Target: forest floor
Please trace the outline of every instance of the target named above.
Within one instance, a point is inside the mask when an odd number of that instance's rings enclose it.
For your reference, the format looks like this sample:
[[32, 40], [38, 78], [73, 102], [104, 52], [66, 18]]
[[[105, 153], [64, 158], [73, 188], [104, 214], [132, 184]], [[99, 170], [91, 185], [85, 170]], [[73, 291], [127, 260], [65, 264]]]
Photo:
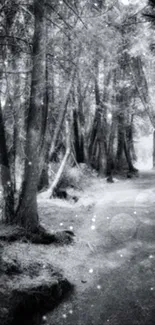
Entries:
[[112, 184], [108, 184], [102, 179], [94, 177], [86, 189], [78, 193], [79, 199], [77, 203], [57, 199], [51, 200], [47, 199], [45, 193], [39, 194], [38, 199], [41, 222], [47, 229], [52, 230], [64, 229], [73, 230], [76, 236], [73, 244], [61, 246], [51, 245], [47, 246], [16, 242], [5, 246], [5, 253], [10, 253], [19, 260], [24, 258], [43, 263], [47, 261], [57, 268], [62, 269], [66, 278], [75, 285], [75, 289], [71, 296], [50, 313], [44, 320], [48, 325], [103, 325], [107, 324], [116, 325], [153, 325], [155, 317], [155, 215], [155, 172], [142, 172], [138, 178], [126, 180], [117, 180]]

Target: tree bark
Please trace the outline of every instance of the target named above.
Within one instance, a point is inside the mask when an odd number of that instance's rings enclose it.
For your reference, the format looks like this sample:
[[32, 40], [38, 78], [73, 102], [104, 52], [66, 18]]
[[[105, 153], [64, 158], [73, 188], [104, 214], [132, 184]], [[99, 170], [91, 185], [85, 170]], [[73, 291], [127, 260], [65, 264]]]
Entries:
[[116, 162], [116, 168], [117, 170], [121, 170], [122, 168], [123, 157], [124, 149], [124, 138], [125, 136], [124, 113], [120, 112], [118, 118], [118, 127], [117, 125], [118, 129], [117, 141], [117, 145]]
[[84, 161], [84, 143], [83, 134], [81, 132], [79, 124], [80, 124], [79, 119], [78, 113], [76, 109], [74, 109], [73, 112], [73, 124], [74, 140], [74, 144], [75, 156], [77, 163], [83, 163]]
[[155, 169], [155, 130], [153, 130], [153, 169]]
[[129, 148], [128, 143], [125, 135], [124, 134], [125, 139], [124, 137], [124, 150], [125, 154], [129, 169], [129, 172], [135, 172], [136, 170], [133, 165], [131, 154], [130, 147]]
[[133, 131], [133, 117], [134, 115], [132, 114], [130, 123], [126, 128], [126, 135], [127, 145], [130, 151], [132, 161], [136, 161], [136, 155], [134, 146]]
[[38, 191], [42, 191], [42, 190], [47, 188], [49, 185], [49, 181], [48, 170], [49, 160], [48, 149], [45, 149], [45, 156], [43, 165], [41, 169], [41, 173], [39, 179], [38, 187]]
[[32, 76], [31, 91], [30, 105], [28, 114], [27, 127], [27, 134], [25, 154], [26, 155], [25, 164], [24, 179], [18, 207], [16, 213], [16, 223], [24, 227], [27, 232], [32, 232], [37, 231], [39, 224], [37, 206], [37, 190], [39, 174], [39, 159], [41, 151], [41, 147], [43, 146], [43, 139], [44, 135], [42, 129], [43, 118], [45, 81], [46, 69], [46, 31], [45, 8], [45, 0], [35, 0], [34, 3], [35, 27], [34, 33], [33, 52], [32, 62], [33, 64]]
[[0, 104], [0, 162], [1, 174], [1, 178], [3, 190], [3, 199], [4, 197], [3, 204], [3, 219], [6, 223], [10, 223], [13, 221], [14, 213], [14, 198], [13, 185], [11, 181], [11, 175], [9, 162], [8, 158], [8, 154], [5, 136], [5, 131], [3, 118], [1, 106], [1, 101]]
[[59, 168], [54, 181], [50, 189], [49, 188], [50, 198], [54, 197], [53, 196], [54, 192], [56, 189], [59, 182], [61, 178], [65, 167], [68, 159], [70, 155], [71, 151], [70, 138], [70, 130], [68, 121], [66, 121], [66, 152], [61, 164]]
[[116, 120], [115, 115], [113, 112], [112, 121], [111, 128], [109, 138], [108, 148], [107, 153], [107, 160], [106, 171], [106, 175], [112, 179], [114, 168], [115, 170], [114, 157], [114, 151], [113, 153], [114, 147], [113, 149], [114, 145], [115, 134], [116, 126]]
[[76, 72], [76, 69], [74, 69], [71, 79], [71, 80], [67, 89], [66, 94], [64, 105], [64, 107], [60, 109], [60, 112], [58, 121], [54, 134], [50, 149], [49, 154], [49, 160], [52, 161], [56, 148], [59, 137], [62, 127], [67, 111], [68, 103], [70, 98], [70, 94], [74, 80]]

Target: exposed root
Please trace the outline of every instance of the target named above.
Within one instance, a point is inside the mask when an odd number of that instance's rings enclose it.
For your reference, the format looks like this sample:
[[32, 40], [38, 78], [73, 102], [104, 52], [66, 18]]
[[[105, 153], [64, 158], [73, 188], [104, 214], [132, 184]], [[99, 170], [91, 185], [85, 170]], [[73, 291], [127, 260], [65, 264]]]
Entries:
[[23, 228], [11, 226], [5, 226], [4, 228], [3, 226], [3, 231], [0, 231], [0, 239], [1, 241], [12, 242], [20, 240], [24, 242], [30, 241], [31, 242], [35, 244], [43, 244], [45, 245], [54, 244], [54, 243], [63, 245], [64, 244], [69, 244], [73, 242], [74, 233], [71, 231], [66, 230], [62, 231], [59, 231], [55, 233], [51, 233], [46, 231], [43, 227], [39, 226], [35, 232], [26, 232]]

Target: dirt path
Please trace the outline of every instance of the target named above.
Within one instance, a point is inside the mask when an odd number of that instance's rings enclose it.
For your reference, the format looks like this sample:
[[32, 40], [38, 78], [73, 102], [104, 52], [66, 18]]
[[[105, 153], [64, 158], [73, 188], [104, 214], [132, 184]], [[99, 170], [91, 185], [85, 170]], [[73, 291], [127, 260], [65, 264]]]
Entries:
[[155, 173], [141, 173], [139, 178], [131, 180], [117, 181], [113, 184], [107, 184], [101, 179], [94, 179], [88, 189], [82, 193], [79, 202], [74, 204], [60, 200], [47, 200], [45, 193], [39, 195], [38, 199], [40, 214], [42, 222], [49, 230], [68, 229], [72, 230], [76, 233], [75, 244], [63, 247], [34, 245], [27, 243], [14, 243], [6, 247], [6, 251], [22, 262], [27, 260], [46, 262], [63, 270], [67, 279], [75, 285], [75, 290], [71, 297], [46, 317], [44, 322], [49, 325], [104, 325], [108, 324], [115, 325], [154, 325], [155, 315]]
[[62, 324], [73, 325], [98, 325], [111, 324], [113, 325], [154, 324], [155, 316], [155, 218], [154, 210], [155, 206], [155, 173], [143, 173], [136, 180], [122, 181], [106, 185], [101, 181], [94, 181], [89, 190], [74, 209], [68, 210], [68, 218], [65, 217], [61, 220], [64, 226], [73, 227], [76, 234], [76, 240], [75, 245], [61, 249], [52, 249], [54, 255], [52, 259], [55, 263], [63, 268], [68, 279], [75, 284], [75, 292], [69, 300], [61, 305], [51, 314], [47, 316], [47, 324], [52, 325]]

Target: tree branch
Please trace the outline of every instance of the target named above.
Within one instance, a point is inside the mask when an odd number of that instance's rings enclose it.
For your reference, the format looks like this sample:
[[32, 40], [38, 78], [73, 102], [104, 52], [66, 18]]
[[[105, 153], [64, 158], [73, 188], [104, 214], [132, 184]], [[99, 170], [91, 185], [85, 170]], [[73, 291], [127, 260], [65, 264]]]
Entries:
[[19, 41], [25, 42], [27, 46], [28, 44], [29, 46], [32, 45], [33, 45], [33, 44], [24, 39], [21, 38], [17, 36], [4, 35], [0, 35], [0, 38], [6, 39], [5, 38], [15, 39]]
[[85, 28], [88, 29], [87, 27], [80, 16], [79, 15], [77, 11], [73, 9], [73, 7], [69, 5], [67, 1], [63, 0], [63, 1], [70, 10], [72, 10], [72, 11], [78, 18], [82, 23]]
[[73, 29], [71, 28], [73, 27], [66, 22], [61, 14], [55, 10], [54, 6], [53, 6], [50, 4], [46, 2], [46, 5], [54, 11], [58, 16], [66, 25], [69, 29]]

